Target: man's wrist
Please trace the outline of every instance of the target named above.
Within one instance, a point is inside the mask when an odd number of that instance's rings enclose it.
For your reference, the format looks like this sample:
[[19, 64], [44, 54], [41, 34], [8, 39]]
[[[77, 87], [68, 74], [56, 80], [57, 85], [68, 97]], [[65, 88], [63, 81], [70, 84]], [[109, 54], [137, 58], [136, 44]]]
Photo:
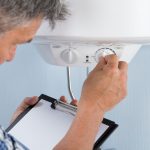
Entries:
[[99, 118], [103, 117], [105, 113], [99, 106], [97, 103], [89, 103], [85, 101], [87, 100], [80, 100], [79, 104], [78, 105], [78, 113], [85, 114], [91, 115], [90, 114], [93, 116], [94, 114], [96, 118], [96, 116]]

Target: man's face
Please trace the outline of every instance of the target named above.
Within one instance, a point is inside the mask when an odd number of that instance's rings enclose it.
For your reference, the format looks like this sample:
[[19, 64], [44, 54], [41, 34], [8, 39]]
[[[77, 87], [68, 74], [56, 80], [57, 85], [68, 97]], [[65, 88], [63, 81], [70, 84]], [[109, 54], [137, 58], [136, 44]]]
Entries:
[[5, 61], [9, 61], [13, 60], [14, 57], [16, 52], [16, 48], [18, 44], [29, 43], [33, 38], [36, 32], [40, 26], [42, 21], [42, 19], [41, 18], [37, 18], [24, 25], [20, 26], [15, 28], [10, 31], [7, 32], [0, 36], [0, 64], [4, 63]]

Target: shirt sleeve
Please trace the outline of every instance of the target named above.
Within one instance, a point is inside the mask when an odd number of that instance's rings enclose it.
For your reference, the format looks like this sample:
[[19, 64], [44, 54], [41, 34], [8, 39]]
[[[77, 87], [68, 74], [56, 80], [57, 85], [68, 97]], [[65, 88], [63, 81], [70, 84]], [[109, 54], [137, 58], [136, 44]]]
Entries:
[[12, 136], [4, 131], [0, 125], [0, 150], [30, 150], [26, 147]]

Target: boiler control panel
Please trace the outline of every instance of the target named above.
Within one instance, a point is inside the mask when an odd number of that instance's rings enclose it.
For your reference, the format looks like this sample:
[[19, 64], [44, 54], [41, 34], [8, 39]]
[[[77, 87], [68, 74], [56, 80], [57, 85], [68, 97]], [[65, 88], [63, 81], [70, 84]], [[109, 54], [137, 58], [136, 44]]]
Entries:
[[101, 57], [103, 56], [103, 57], [107, 55], [114, 54], [118, 56], [119, 60], [128, 62], [128, 64], [140, 48], [142, 46], [139, 44], [119, 43], [105, 43], [87, 42], [83, 42], [77, 41], [79, 42], [69, 41], [62, 41], [64, 40], [60, 41], [42, 42], [35, 42], [34, 44], [42, 57], [47, 63], [55, 65], [64, 66], [83, 66], [96, 65]]

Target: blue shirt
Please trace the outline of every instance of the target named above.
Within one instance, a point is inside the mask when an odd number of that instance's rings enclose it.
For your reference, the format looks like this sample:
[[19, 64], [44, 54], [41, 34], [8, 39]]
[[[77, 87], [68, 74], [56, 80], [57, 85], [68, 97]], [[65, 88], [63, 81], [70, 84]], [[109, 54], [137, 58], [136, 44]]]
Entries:
[[0, 150], [30, 150], [26, 147], [12, 136], [4, 131], [0, 125]]

